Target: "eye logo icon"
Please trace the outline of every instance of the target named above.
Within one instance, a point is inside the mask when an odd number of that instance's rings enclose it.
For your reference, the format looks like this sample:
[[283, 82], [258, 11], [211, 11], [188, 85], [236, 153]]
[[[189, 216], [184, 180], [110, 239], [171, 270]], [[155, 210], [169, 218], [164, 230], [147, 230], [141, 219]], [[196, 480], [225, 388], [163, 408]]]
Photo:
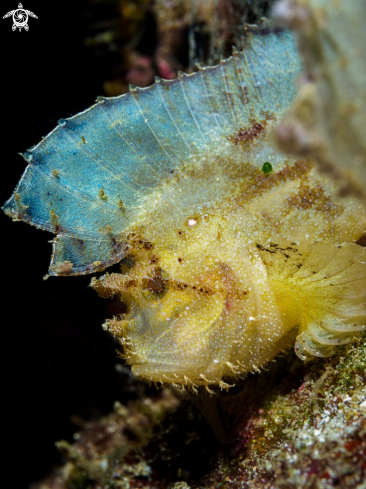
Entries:
[[18, 27], [20, 32], [23, 27], [27, 32], [29, 28], [28, 24], [28, 20], [29, 16], [38, 19], [38, 17], [32, 12], [28, 10], [23, 9], [23, 6], [20, 2], [17, 9], [9, 12], [3, 16], [3, 19], [7, 18], [11, 16], [12, 16], [13, 20], [12, 30], [15, 31]]

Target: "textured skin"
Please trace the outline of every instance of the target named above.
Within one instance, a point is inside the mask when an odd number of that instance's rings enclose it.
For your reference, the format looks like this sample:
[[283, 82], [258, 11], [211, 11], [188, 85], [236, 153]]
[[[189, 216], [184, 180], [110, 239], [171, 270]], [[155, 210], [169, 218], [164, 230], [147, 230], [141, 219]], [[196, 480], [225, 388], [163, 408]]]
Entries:
[[[219, 384], [223, 389], [229, 386], [223, 379], [260, 368], [282, 350], [295, 343], [299, 357], [330, 355], [336, 344], [348, 342], [365, 327], [365, 251], [351, 242], [358, 239], [366, 228], [366, 215], [363, 206], [353, 197], [340, 199], [334, 184], [316, 171], [313, 161], [296, 159], [279, 154], [273, 141], [272, 131], [276, 121], [292, 103], [296, 94], [295, 82], [301, 67], [292, 36], [286, 32], [272, 32], [265, 28], [249, 35], [246, 48], [219, 65], [170, 82], [159, 81], [149, 89], [135, 90], [122, 97], [104, 100], [85, 112], [65, 121], [25, 156], [30, 164], [12, 197], [5, 205], [5, 212], [15, 219], [21, 219], [57, 233], [49, 275], [72, 275], [101, 270], [123, 258], [120, 273], [92, 279], [92, 285], [102, 297], [119, 296], [128, 306], [128, 314], [105, 323], [124, 345], [124, 354], [135, 375], [152, 381], [188, 386]], [[273, 167], [270, 174], [261, 170], [266, 161]]]

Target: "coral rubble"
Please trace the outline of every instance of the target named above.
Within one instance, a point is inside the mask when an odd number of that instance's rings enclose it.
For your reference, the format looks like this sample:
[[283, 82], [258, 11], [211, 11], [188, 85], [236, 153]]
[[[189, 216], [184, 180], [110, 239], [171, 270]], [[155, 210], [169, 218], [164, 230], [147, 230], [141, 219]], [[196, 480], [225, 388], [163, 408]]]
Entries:
[[208, 399], [221, 415], [227, 436], [225, 444], [221, 445], [216, 441], [195, 405], [182, 398], [178, 391], [163, 390], [153, 399], [125, 407], [117, 402], [111, 415], [87, 423], [76, 435], [75, 443], [59, 442], [58, 446], [68, 461], [42, 482], [34, 485], [31, 489], [53, 489], [172, 488], [213, 489], [219, 487], [230, 489], [311, 488], [323, 489], [344, 487], [361, 489], [366, 470], [365, 456], [366, 452], [366, 343], [364, 338], [353, 344], [342, 347], [338, 355], [325, 361], [320, 359], [304, 364], [290, 353], [270, 365], [267, 371], [248, 376], [233, 393], [217, 394]]

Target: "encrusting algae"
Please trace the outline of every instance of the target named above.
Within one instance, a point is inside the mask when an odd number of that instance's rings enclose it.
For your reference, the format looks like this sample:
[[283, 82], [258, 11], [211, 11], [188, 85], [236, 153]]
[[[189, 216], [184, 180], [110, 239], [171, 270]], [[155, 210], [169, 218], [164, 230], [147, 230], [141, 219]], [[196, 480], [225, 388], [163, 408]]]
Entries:
[[351, 342], [366, 326], [365, 281], [366, 251], [355, 243], [366, 229], [366, 211], [357, 196], [339, 197], [336, 184], [328, 177], [319, 173], [312, 158], [299, 159], [279, 152], [272, 134], [277, 121], [294, 101], [301, 65], [292, 34], [264, 26], [248, 29], [245, 49], [217, 66], [171, 81], [158, 80], [154, 87], [144, 90], [133, 89], [125, 96], [109, 99], [100, 98], [94, 107], [72, 118], [60, 121], [59, 126], [37, 146], [23, 155], [29, 164], [14, 194], [5, 205], [5, 212], [15, 220], [23, 220], [56, 234], [49, 275], [76, 275], [101, 271], [122, 259], [121, 272], [92, 278], [92, 287], [103, 297], [119, 296], [128, 308], [126, 315], [106, 322], [105, 327], [120, 339], [127, 362], [136, 376], [153, 382], [191, 388], [217, 385], [226, 390], [231, 384], [230, 379], [261, 368], [280, 352], [294, 344], [299, 358], [331, 355], [337, 345]]

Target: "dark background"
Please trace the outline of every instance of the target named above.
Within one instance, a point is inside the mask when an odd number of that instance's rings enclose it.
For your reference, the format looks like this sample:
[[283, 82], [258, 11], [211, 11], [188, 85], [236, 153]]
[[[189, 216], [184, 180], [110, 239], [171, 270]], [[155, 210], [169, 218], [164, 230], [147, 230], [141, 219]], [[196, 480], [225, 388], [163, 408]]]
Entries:
[[[119, 374], [114, 367], [119, 362], [114, 351], [117, 345], [101, 327], [104, 319], [118, 312], [118, 305], [98, 298], [95, 292], [88, 287], [90, 277], [51, 278], [43, 281], [50, 260], [52, 235], [20, 222], [15, 223], [0, 211], [1, 295], [1, 381], [1, 424], [2, 468], [0, 478], [0, 487], [8, 489], [28, 487], [29, 483], [45, 476], [61, 459], [53, 442], [63, 438], [72, 441], [72, 434], [78, 429], [70, 421], [71, 415], [76, 414], [85, 418], [110, 411], [115, 400], [125, 401], [137, 395], [133, 380], [126, 374]], [[29, 31], [12, 31], [12, 18], [0, 19], [1, 47], [1, 148], [0, 206], [9, 198], [25, 168], [26, 162], [17, 154], [30, 148], [55, 127], [58, 119], [68, 117], [92, 105], [98, 95], [103, 95], [103, 81], [119, 61], [114, 53], [100, 52], [84, 45], [84, 40], [94, 20], [113, 17], [116, 6], [112, 3], [105, 5], [79, 1], [47, 2], [24, 0], [23, 7], [35, 13], [39, 19], [29, 18]], [[18, 6], [19, 0], [3, 0], [1, 4], [1, 17]], [[141, 44], [141, 51], [153, 49], [154, 25], [150, 28], [150, 43]]]
[[[78, 428], [70, 421], [73, 414], [86, 419], [110, 412], [115, 400], [123, 402], [156, 391], [139, 382], [135, 382], [115, 353], [117, 344], [101, 327], [104, 320], [124, 310], [122, 304], [99, 298], [89, 286], [91, 276], [41, 279], [47, 272], [51, 254], [52, 235], [21, 222], [14, 223], [0, 211], [1, 302], [0, 373], [2, 470], [0, 476], [0, 489], [27, 488], [31, 482], [44, 478], [50, 470], [62, 460], [54, 445], [55, 440], [65, 439], [70, 441]], [[35, 13], [39, 19], [29, 18], [29, 31], [12, 31], [12, 18], [1, 19], [7, 12], [17, 8], [19, 0], [2, 0], [0, 16], [1, 54], [0, 60], [1, 100], [1, 143], [0, 206], [10, 197], [26, 166], [26, 162], [19, 155], [36, 144], [56, 126], [58, 119], [70, 117], [92, 105], [98, 95], [116, 95], [118, 91], [127, 89], [128, 83], [145, 86], [151, 83], [155, 74], [166, 77], [160, 70], [159, 59], [166, 59], [171, 69], [170, 76], [175, 76], [176, 70], [189, 68], [188, 26], [183, 26], [179, 32], [175, 29], [166, 35], [165, 42], [159, 41], [152, 0], [112, 0], [52, 1], [22, 0], [24, 8]], [[216, 33], [215, 40], [221, 42], [223, 50], [215, 54], [229, 55], [237, 33], [241, 40], [243, 21], [256, 22], [268, 9], [274, 0], [222, 0], [219, 14], [224, 20], [222, 29]], [[200, 23], [192, 27], [196, 45], [193, 60], [208, 51], [208, 38]], [[110, 43], [95, 42], [99, 34], [114, 32]]]

